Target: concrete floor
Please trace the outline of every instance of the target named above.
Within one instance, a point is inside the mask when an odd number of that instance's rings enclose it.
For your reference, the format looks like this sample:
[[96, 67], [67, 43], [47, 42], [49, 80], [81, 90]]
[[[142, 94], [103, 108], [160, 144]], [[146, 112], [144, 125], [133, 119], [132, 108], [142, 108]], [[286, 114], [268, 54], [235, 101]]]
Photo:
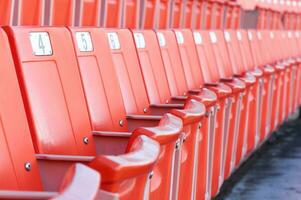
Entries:
[[279, 131], [274, 134], [260, 149], [260, 150], [251, 157], [223, 186], [220, 195], [216, 197], [216, 200], [301, 200], [301, 120], [294, 120], [284, 123]]

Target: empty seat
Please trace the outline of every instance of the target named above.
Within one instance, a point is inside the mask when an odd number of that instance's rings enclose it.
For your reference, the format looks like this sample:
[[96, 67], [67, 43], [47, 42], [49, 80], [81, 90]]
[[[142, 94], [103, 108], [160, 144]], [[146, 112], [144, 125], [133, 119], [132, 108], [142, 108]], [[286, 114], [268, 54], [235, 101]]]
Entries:
[[171, 27], [174, 28], [182, 28], [184, 24], [184, 10], [185, 2], [182, 0], [173, 0], [175, 1], [171, 1], [172, 5], [171, 22]]
[[[103, 195], [118, 196], [122, 199], [126, 199], [134, 194], [140, 198], [149, 196], [149, 181], [148, 177], [152, 170], [159, 154], [160, 148], [157, 142], [145, 136], [138, 137], [132, 142], [127, 144], [124, 148], [123, 154], [114, 156], [108, 155], [97, 155], [97, 150], [92, 133], [91, 122], [86, 104], [85, 95], [82, 88], [80, 75], [71, 35], [67, 29], [63, 28], [31, 28], [9, 27], [6, 30], [10, 37], [11, 44], [14, 54], [16, 69], [24, 99], [25, 108], [29, 121], [30, 129], [40, 169], [51, 169], [51, 181], [61, 180], [61, 171], [58, 164], [51, 163], [50, 160], [60, 160], [63, 166], [69, 166], [74, 161], [81, 162], [89, 165], [103, 174], [101, 188], [104, 190]], [[178, 134], [178, 128], [181, 128], [181, 124], [177, 123], [177, 118], [173, 120], [172, 116], [167, 116], [162, 119], [163, 121], [158, 130], [168, 130], [159, 132], [173, 138], [174, 134]], [[123, 187], [123, 184], [132, 182], [133, 186], [131, 189]], [[45, 188], [56, 189], [50, 182]], [[42, 177], [48, 174], [43, 172]], [[176, 126], [172, 126], [173, 122]], [[157, 140], [160, 141], [161, 137]]]
[[225, 7], [224, 2], [220, 1], [214, 1], [212, 6], [211, 24], [212, 22], [211, 28], [214, 29], [221, 29], [223, 25]]
[[[1, 139], [0, 146], [1, 162], [2, 166], [0, 172], [1, 176], [0, 187], [0, 199], [27, 199], [42, 198], [40, 199], [56, 198], [60, 193], [62, 199], [69, 199], [75, 196], [90, 199], [94, 199], [97, 195], [100, 183], [100, 177], [98, 173], [80, 164], [77, 164], [69, 169], [65, 166], [61, 165], [58, 160], [47, 161], [57, 165], [61, 172], [60, 180], [52, 179], [52, 174], [51, 169], [40, 168], [38, 164], [37, 157], [34, 153], [34, 149], [31, 139], [30, 130], [27, 121], [23, 105], [21, 94], [8, 41], [7, 36], [1, 28], [0, 33], [1, 48], [0, 46], [1, 58], [1, 68], [0, 66], [1, 76], [0, 93], [2, 94], [0, 99], [1, 127], [0, 137]], [[46, 185], [52, 184], [57, 188], [51, 190]], [[81, 187], [84, 181], [90, 187]], [[65, 184], [62, 180], [66, 173]], [[63, 187], [60, 192], [59, 189], [62, 185]], [[71, 162], [68, 166], [72, 166]]]

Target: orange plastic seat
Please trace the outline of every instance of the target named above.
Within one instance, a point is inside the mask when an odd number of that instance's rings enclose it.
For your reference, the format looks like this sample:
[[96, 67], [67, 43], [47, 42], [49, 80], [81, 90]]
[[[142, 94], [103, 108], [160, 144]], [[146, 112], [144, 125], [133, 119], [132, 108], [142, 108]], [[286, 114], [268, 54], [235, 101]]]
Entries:
[[[0, 100], [1, 127], [0, 136], [1, 140], [0, 145], [1, 162], [2, 166], [0, 172], [1, 176], [0, 185], [0, 199], [48, 199], [52, 198], [69, 199], [74, 196], [83, 197], [89, 199], [93, 199], [97, 196], [100, 184], [100, 176], [97, 172], [86, 167], [81, 164], [77, 164], [71, 163], [67, 166], [60, 165], [59, 161], [54, 161], [48, 160], [48, 162], [58, 165], [61, 173], [59, 179], [52, 179], [52, 173], [47, 169], [41, 168], [37, 155], [35, 155], [29, 128], [24, 109], [13, 60], [10, 49], [8, 39], [4, 31], [0, 28], [0, 40], [2, 44], [0, 48], [1, 58], [1, 68], [0, 66], [1, 76], [0, 93], [2, 94]], [[82, 187], [83, 180], [90, 187]], [[52, 185], [55, 187], [51, 189], [47, 185]]]
[[182, 28], [184, 25], [184, 10], [185, 2], [182, 0], [173, 0], [175, 1], [171, 1], [172, 5], [171, 22], [171, 27], [174, 28]]

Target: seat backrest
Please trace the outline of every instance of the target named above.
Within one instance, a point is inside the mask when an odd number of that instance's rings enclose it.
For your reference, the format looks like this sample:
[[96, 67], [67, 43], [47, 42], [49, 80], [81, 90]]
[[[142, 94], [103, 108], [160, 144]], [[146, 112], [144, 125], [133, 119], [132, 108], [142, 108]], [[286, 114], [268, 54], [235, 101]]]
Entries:
[[242, 57], [242, 59], [244, 63], [244, 71], [246, 71], [254, 69], [255, 66], [254, 61], [252, 57], [252, 53], [251, 51], [249, 39], [253, 40], [252, 39], [252, 33], [250, 36], [247, 30], [241, 30], [243, 29], [239, 30], [241, 33], [241, 40], [238, 40], [238, 43], [239, 47]]
[[169, 85], [170, 91], [172, 96], [177, 96], [186, 94], [188, 90], [186, 79], [184, 74], [184, 70], [182, 64], [181, 57], [174, 32], [171, 30], [160, 30], [158, 31], [157, 32], [157, 37], [158, 39], [162, 57], [166, 73]]
[[123, 0], [106, 0], [104, 5], [102, 8], [102, 18], [103, 22], [102, 23], [103, 27], [105, 27], [116, 28], [121, 27], [122, 21], [122, 14], [123, 4]]
[[1, 1], [0, 4], [0, 14], [1, 12], [0, 21], [0, 25], [11, 25], [12, 23], [12, 14], [10, 13], [13, 13], [14, 3], [13, 5], [13, 0], [7, 0], [5, 1]]
[[257, 32], [254, 30], [248, 30], [248, 35], [249, 43], [255, 67], [258, 67], [263, 65], [262, 56], [260, 53], [260, 48], [258, 43], [258, 39]]
[[100, 26], [101, 21], [101, 12], [100, 14], [101, 8], [101, 0], [82, 0], [81, 7], [80, 5], [79, 20], [79, 26]]
[[158, 10], [159, 8], [158, 21], [158, 28], [161, 29], [165, 29], [170, 27], [170, 21], [171, 17], [170, 16], [172, 15], [171, 10], [171, 0], [159, 0], [159, 5], [160, 3]]
[[224, 35], [228, 52], [231, 63], [232, 69], [234, 74], [241, 74], [246, 71], [244, 65], [246, 65], [245, 62], [246, 62], [244, 56], [241, 52], [238, 40], [241, 40], [242, 38], [240, 30], [225, 30], [224, 33]]
[[196, 3], [194, 2], [197, 2], [192, 0], [188, 0], [185, 2], [184, 19], [185, 19], [184, 24], [185, 22], [184, 27], [190, 29], [188, 28], [193, 28], [193, 25], [192, 24], [194, 19], [193, 19], [195, 16], [195, 11]]
[[204, 83], [202, 69], [200, 65], [196, 48], [192, 32], [188, 29], [177, 29], [175, 30], [174, 31], [176, 36], [179, 49], [185, 75], [189, 90], [190, 89], [194, 89], [202, 87]]
[[224, 6], [222, 2], [219, 2], [217, 1], [213, 3], [211, 23], [211, 28], [216, 29], [221, 29], [223, 24], [223, 20], [224, 16], [223, 15], [224, 10]]
[[124, 2], [123, 15], [123, 19], [122, 17], [123, 23], [123, 27], [128, 28], [139, 28], [140, 24], [140, 18], [141, 20], [140, 11], [140, 6], [141, 8], [140, 2], [142, 2], [143, 1], [135, 0], [125, 0]]
[[[195, 31], [194, 34], [194, 40], [195, 42], [198, 55], [199, 61], [201, 64], [205, 82], [207, 83], [211, 83], [216, 82], [220, 80], [220, 74], [217, 61], [215, 58], [214, 51], [212, 47], [212, 41], [217, 43], [217, 39], [215, 34], [213, 35], [208, 31]], [[221, 63], [221, 60], [218, 61]]]
[[128, 114], [144, 114], [145, 108], [148, 108], [149, 104], [149, 100], [147, 95], [142, 73], [139, 62], [134, 40], [132, 33], [127, 29], [109, 29], [104, 31], [106, 32], [111, 54], [122, 94], [126, 112]]
[[141, 7], [142, 7], [141, 26], [142, 29], [149, 29], [156, 28], [156, 27], [158, 24], [158, 14], [159, 16], [158, 9], [159, 5], [158, 2], [160, 1], [156, 0], [145, 0]]
[[232, 77], [234, 73], [233, 72], [232, 64], [231, 63], [229, 53], [228, 53], [224, 35], [224, 32], [220, 30], [213, 31], [216, 35], [217, 40], [216, 44], [215, 42], [212, 43], [215, 54], [216, 59], [219, 60], [219, 59], [222, 60], [222, 63], [218, 65], [221, 79], [222, 78], [227, 78]]
[[183, 24], [184, 11], [185, 1], [183, 0], [175, 0], [170, 2], [172, 2], [172, 14], [171, 23], [172, 23], [171, 27], [174, 28], [182, 28]]
[[[42, 185], [36, 160], [34, 154], [34, 150], [25, 113], [19, 86], [9, 44], [8, 39], [4, 31], [0, 28], [0, 40], [1, 44], [0, 49], [0, 74], [1, 78], [0, 87], [0, 147], [1, 168], [0, 173], [1, 178], [0, 181], [0, 190], [42, 190]], [[25, 166], [26, 164], [31, 166], [31, 168], [26, 170]]]
[[52, 0], [50, 4], [50, 8], [49, 14], [50, 12], [49, 21], [50, 19], [49, 24], [51, 26], [74, 26], [75, 20], [75, 10], [76, 8], [75, 1], [71, 0]]
[[133, 31], [136, 47], [141, 69], [143, 76], [150, 104], [157, 104], [164, 103], [168, 102], [171, 96], [165, 70], [163, 61], [161, 55], [160, 49], [156, 34], [153, 30], [144, 30], [142, 31]]
[[203, 16], [202, 18], [203, 12], [203, 2], [202, 0], [198, 0], [196, 1], [195, 2], [196, 6], [195, 4], [194, 20], [193, 24], [191, 28], [197, 30], [202, 28]]
[[[41, 25], [43, 22], [43, 17], [44, 15], [43, 10], [44, 5], [43, 1], [39, 0], [19, 0], [17, 10], [16, 9], [14, 10], [18, 12], [17, 16], [17, 20], [16, 22], [14, 21], [13, 25], [23, 25], [21, 26], [28, 25]], [[15, 11], [14, 14], [15, 16]]]
[[110, 131], [126, 131], [128, 130], [125, 118], [126, 115], [122, 95], [114, 65], [112, 59], [106, 32], [98, 28], [69, 28], [71, 31], [76, 53], [83, 86], [93, 130]]
[[203, 19], [205, 23], [203, 28], [206, 29], [211, 29], [211, 23], [212, 9], [213, 7], [212, 2], [208, 1], [205, 1], [204, 4], [205, 7], [204, 10], [205, 8], [204, 13], [205, 11], [204, 15], [204, 19]]
[[[27, 27], [5, 27], [9, 36], [18, 77], [20, 84], [22, 94], [34, 144], [37, 153], [79, 155], [94, 155], [95, 152], [93, 138], [91, 132], [91, 126], [85, 98], [83, 90], [77, 61], [71, 36], [69, 32], [66, 28], [44, 27], [39, 28]], [[86, 142], [88, 138], [89, 142]]]

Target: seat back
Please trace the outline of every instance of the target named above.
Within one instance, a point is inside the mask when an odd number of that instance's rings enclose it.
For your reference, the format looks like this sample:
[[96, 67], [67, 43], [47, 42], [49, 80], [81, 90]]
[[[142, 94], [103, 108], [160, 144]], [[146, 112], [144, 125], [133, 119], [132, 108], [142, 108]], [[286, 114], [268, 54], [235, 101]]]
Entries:
[[213, 9], [211, 18], [212, 24], [212, 28], [217, 29], [221, 29], [223, 24], [224, 12], [224, 6], [222, 2], [214, 2], [213, 4], [213, 8], [211, 9]]
[[100, 26], [101, 21], [101, 12], [100, 14], [101, 8], [101, 0], [83, 0], [81, 4], [79, 15], [79, 26]]
[[160, 30], [158, 31], [157, 32], [157, 37], [158, 39], [162, 57], [166, 73], [171, 94], [173, 96], [185, 95], [188, 90], [186, 79], [184, 74], [184, 70], [182, 64], [181, 57], [174, 32], [171, 30]]
[[93, 130], [110, 131], [127, 131], [128, 129], [125, 118], [126, 115], [122, 95], [114, 65], [112, 59], [106, 32], [98, 28], [70, 28], [75, 46], [76, 53], [83, 86]]
[[118, 28], [116, 27], [121, 27], [122, 23], [122, 14], [123, 4], [123, 0], [105, 0], [103, 4], [105, 5], [102, 8], [102, 23], [103, 27], [113, 27]]
[[245, 72], [245, 67], [244, 67], [246, 64], [245, 57], [241, 52], [240, 48], [239, 43], [238, 41], [242, 39], [241, 33], [239, 29], [238, 31], [232, 30], [225, 30], [224, 33], [224, 35], [228, 52], [231, 63], [232, 69], [234, 74], [241, 74]]
[[[0, 49], [0, 55], [1, 59], [0, 64], [0, 75], [1, 77], [0, 90], [0, 149], [1, 164], [0, 177], [1, 175], [0, 184], [0, 190], [42, 190], [42, 185], [36, 160], [34, 154], [34, 150], [24, 109], [15, 69], [9, 45], [8, 39], [4, 31], [0, 28], [0, 40], [1, 44]], [[29, 164], [31, 168], [28, 168]]]
[[118, 80], [119, 80], [119, 86], [120, 86], [127, 115], [128, 114], [144, 114], [145, 110], [149, 105], [149, 100], [147, 95], [142, 72], [140, 66], [139, 61], [136, 50], [134, 39], [132, 33], [127, 29], [114, 29], [110, 30], [105, 30], [107, 37], [107, 41], [109, 42], [110, 50]]
[[185, 22], [184, 27], [190, 29], [188, 28], [193, 28], [193, 22], [195, 18], [193, 17], [195, 17], [196, 5], [196, 1], [192, 0], [188, 0], [185, 2], [184, 19], [185, 19], [184, 24]]
[[140, 2], [143, 2], [139, 0], [126, 0], [124, 1], [123, 16], [123, 23], [122, 27], [131, 28], [139, 28], [140, 24], [140, 18], [141, 20], [140, 11], [140, 6], [141, 8]]
[[174, 28], [182, 28], [183, 26], [184, 9], [185, 3], [183, 0], [175, 0], [170, 2], [172, 2], [172, 10], [171, 27]]
[[157, 0], [147, 0], [142, 3], [142, 9], [141, 24], [141, 28], [146, 29], [156, 28], [157, 25], [158, 27], [158, 15], [159, 15], [158, 11], [159, 1]]
[[242, 58], [244, 62], [244, 66], [243, 70], [246, 71], [254, 69], [255, 66], [251, 51], [250, 44], [249, 40], [252, 40], [252, 34], [248, 34], [250, 33], [246, 30], [240, 30], [241, 34], [241, 40], [238, 40], [238, 43], [239, 47], [242, 57]]
[[165, 70], [163, 61], [162, 59], [159, 44], [155, 32], [151, 30], [145, 30], [141, 31], [133, 31], [136, 47], [141, 69], [143, 76], [150, 104], [156, 104], [165, 103], [169, 102], [171, 96]]
[[212, 24], [211, 23], [212, 9], [213, 7], [212, 2], [206, 1], [203, 3], [205, 4], [204, 7], [205, 5], [204, 12], [204, 23], [205, 23], [203, 28], [206, 29], [211, 29]]
[[[255, 67], [263, 66], [264, 64], [261, 53], [259, 45], [258, 40], [257, 32], [254, 30], [248, 30], [248, 35], [249, 43]], [[259, 35], [261, 36], [260, 33]]]
[[204, 2], [202, 0], [198, 0], [193, 2], [196, 4], [194, 8], [195, 8], [194, 15], [194, 20], [193, 24], [191, 28], [195, 29], [197, 30], [202, 28], [203, 18], [203, 6]]
[[[43, 23], [44, 11], [43, 13], [44, 2], [39, 0], [21, 0], [18, 2], [17, 9], [17, 19], [18, 20], [14, 21], [13, 25], [23, 25], [21, 26], [28, 25], [42, 25]], [[16, 13], [16, 8], [15, 11]]]
[[76, 8], [75, 1], [71, 0], [52, 0], [50, 4], [50, 8], [49, 14], [50, 12], [49, 19], [49, 25], [52, 26], [74, 26], [75, 20], [75, 10]]
[[170, 0], [159, 0], [159, 8], [158, 21], [159, 25], [158, 28], [161, 29], [169, 28], [171, 23], [170, 19], [172, 18], [170, 16], [172, 15], [171, 10], [171, 5], [172, 1]]
[[211, 43], [217, 41], [216, 34], [212, 35], [209, 31], [195, 31], [194, 34], [194, 38], [198, 55], [199, 61], [200, 61], [204, 77], [205, 82], [208, 83], [213, 83], [219, 81], [220, 79], [218, 64], [218, 60], [221, 64], [221, 60], [219, 60], [215, 59], [215, 57], [213, 49]]
[[39, 28], [25, 27], [7, 27], [6, 30], [9, 36], [21, 89], [35, 149], [37, 153], [77, 155], [94, 155], [95, 151], [94, 144], [91, 132], [91, 126], [80, 76], [72, 39], [68, 30], [64, 28], [44, 27]]
[[188, 29], [178, 29], [174, 30], [176, 36], [179, 49], [185, 75], [189, 90], [190, 89], [196, 89], [202, 87], [204, 83], [202, 69], [200, 65], [192, 32]]
[[14, 5], [12, 0], [7, 0], [5, 1], [1, 1], [0, 4], [0, 14], [1, 12], [0, 21], [0, 25], [11, 25], [12, 23], [12, 19], [13, 21], [11, 13], [13, 13]]
[[224, 32], [220, 30], [216, 30], [215, 32], [217, 40], [216, 44], [214, 41], [212, 44], [214, 49], [215, 55], [217, 60], [221, 59], [222, 61], [222, 63], [218, 65], [220, 73], [220, 76], [223, 78], [228, 78], [233, 76], [233, 66], [232, 66], [229, 54], [227, 50], [227, 46], [225, 41]]

